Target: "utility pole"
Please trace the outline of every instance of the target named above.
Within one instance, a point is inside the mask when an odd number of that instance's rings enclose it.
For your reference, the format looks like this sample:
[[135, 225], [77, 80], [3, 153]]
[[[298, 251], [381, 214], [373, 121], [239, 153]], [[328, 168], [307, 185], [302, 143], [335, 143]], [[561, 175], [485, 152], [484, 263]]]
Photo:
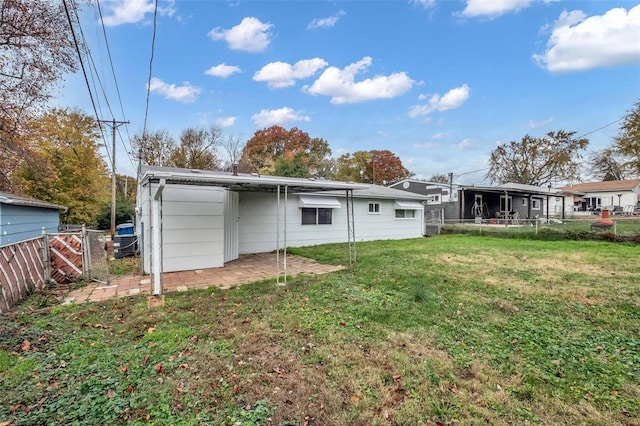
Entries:
[[112, 159], [111, 194], [111, 226], [110, 233], [112, 240], [115, 234], [116, 223], [116, 129], [121, 125], [125, 124], [129, 124], [129, 121], [117, 121], [113, 118], [111, 121], [105, 120], [97, 120], [101, 123], [104, 123], [111, 126], [112, 132], [112, 154], [111, 161]]

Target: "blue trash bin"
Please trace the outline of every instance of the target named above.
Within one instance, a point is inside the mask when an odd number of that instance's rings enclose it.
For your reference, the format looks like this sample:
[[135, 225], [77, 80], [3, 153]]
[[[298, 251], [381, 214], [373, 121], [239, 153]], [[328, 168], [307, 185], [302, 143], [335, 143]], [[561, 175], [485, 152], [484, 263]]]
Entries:
[[117, 235], [133, 235], [134, 233], [134, 225], [130, 223], [127, 223], [123, 224], [117, 225], [116, 230]]

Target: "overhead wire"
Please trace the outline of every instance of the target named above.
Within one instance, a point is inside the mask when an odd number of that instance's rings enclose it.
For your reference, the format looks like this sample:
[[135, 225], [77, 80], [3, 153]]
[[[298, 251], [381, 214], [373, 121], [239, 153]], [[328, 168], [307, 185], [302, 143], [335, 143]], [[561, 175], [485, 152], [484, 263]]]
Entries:
[[[576, 138], [576, 139], [580, 139], [606, 128], [617, 123], [621, 122], [624, 118], [620, 118], [618, 119], [613, 121], [581, 135]], [[454, 174], [455, 177], [458, 177], [485, 171], [490, 169], [490, 166], [485, 168], [471, 171], [458, 174]]]
[[154, 0], [153, 30], [152, 40], [151, 47], [151, 51], [149, 65], [149, 73], [147, 85], [146, 103], [144, 120], [143, 131], [143, 137], [146, 136], [147, 123], [149, 106], [150, 89], [152, 76], [153, 65], [155, 46], [157, 27], [158, 0]]
[[[123, 106], [121, 93], [119, 87], [112, 58], [111, 51], [107, 35], [103, 16], [101, 8], [100, 1], [96, 0], [97, 9], [99, 14], [101, 26], [109, 61], [112, 73], [122, 115], [123, 121], [127, 121]], [[121, 143], [128, 155], [131, 165], [135, 171], [135, 166], [131, 157], [132, 154], [125, 144], [124, 140], [120, 131], [118, 131]], [[131, 143], [131, 138], [127, 122], [124, 125], [129, 143]]]
[[[69, 10], [67, 5], [66, 0], [62, 0], [65, 12], [72, 36], [76, 52], [77, 52], [79, 60], [89, 94], [90, 99], [96, 119], [99, 123], [100, 118], [98, 114], [98, 110], [93, 95], [87, 74], [78, 41], [76, 36], [74, 27]], [[102, 135], [103, 141], [107, 142], [105, 136], [102, 126], [99, 126]], [[111, 163], [111, 156], [109, 151], [110, 150], [106, 149], [107, 155]], [[105, 149], [108, 144], [105, 143]]]

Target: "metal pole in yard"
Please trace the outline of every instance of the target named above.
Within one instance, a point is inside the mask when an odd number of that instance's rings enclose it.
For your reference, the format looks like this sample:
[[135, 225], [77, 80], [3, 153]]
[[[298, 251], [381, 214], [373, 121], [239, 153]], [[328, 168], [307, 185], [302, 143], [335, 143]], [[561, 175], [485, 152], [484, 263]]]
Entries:
[[277, 195], [276, 218], [276, 274], [276, 282], [279, 286], [280, 274], [280, 266], [279, 257], [280, 253], [279, 232], [279, 226], [280, 204], [280, 185], [277, 185]]

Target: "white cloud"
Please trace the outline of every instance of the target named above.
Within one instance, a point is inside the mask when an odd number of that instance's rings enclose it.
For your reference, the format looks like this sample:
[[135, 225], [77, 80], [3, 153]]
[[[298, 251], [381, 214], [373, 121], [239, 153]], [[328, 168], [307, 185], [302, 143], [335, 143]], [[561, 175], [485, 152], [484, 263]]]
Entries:
[[307, 122], [311, 121], [311, 117], [303, 115], [300, 111], [296, 111], [288, 107], [283, 107], [283, 108], [272, 110], [263, 109], [259, 113], [252, 115], [252, 120], [257, 127], [268, 127], [274, 125], [283, 125], [287, 123], [298, 121], [303, 121]]
[[527, 127], [534, 129], [537, 128], [545, 126], [553, 122], [554, 118], [555, 117], [547, 117], [549, 118], [543, 120], [537, 121], [531, 120], [527, 123]]
[[436, 94], [432, 95], [427, 104], [413, 106], [409, 112], [409, 116], [412, 117], [427, 115], [434, 111], [446, 111], [460, 107], [470, 96], [470, 89], [467, 84], [463, 84], [462, 86], [452, 89], [443, 96]]
[[220, 127], [224, 128], [233, 126], [235, 124], [237, 117], [232, 116], [230, 117], [220, 117], [215, 120], [215, 124]]
[[434, 7], [436, 4], [436, 0], [410, 0], [410, 3], [419, 5], [423, 7], [424, 9], [428, 9]]
[[547, 50], [542, 54], [536, 54], [531, 57], [540, 66], [551, 72], [576, 71], [586, 70], [597, 67], [613, 66], [640, 62], [640, 4], [628, 10], [621, 8], [611, 9], [604, 14], [587, 17], [582, 11], [562, 12], [555, 24], [552, 33], [547, 43]]
[[327, 66], [327, 62], [320, 58], [312, 58], [314, 59], [300, 60], [293, 65], [283, 62], [272, 62], [266, 65], [256, 72], [253, 77], [253, 81], [262, 81], [266, 82], [270, 88], [283, 88], [295, 85], [295, 80], [309, 77], [313, 75], [319, 70]]
[[228, 44], [230, 49], [244, 51], [252, 53], [256, 53], [264, 51], [270, 43], [271, 32], [269, 31], [274, 25], [267, 23], [262, 23], [259, 19], [252, 17], [246, 17], [237, 25], [229, 29], [218, 27], [211, 30], [208, 35], [213, 40], [225, 40]]
[[327, 28], [333, 27], [338, 21], [341, 17], [347, 14], [342, 10], [334, 15], [326, 18], [317, 19], [313, 19], [308, 25], [308, 29]]
[[446, 133], [442, 132], [441, 132], [434, 134], [432, 137], [432, 139], [438, 140], [444, 138], [446, 135]]
[[313, 95], [323, 95], [330, 96], [332, 104], [356, 103], [375, 99], [392, 98], [403, 94], [412, 88], [414, 81], [404, 72], [394, 73], [387, 76], [379, 75], [358, 82], [354, 82], [356, 74], [367, 69], [372, 63], [372, 57], [364, 57], [363, 59], [342, 69], [331, 67], [325, 69], [318, 79], [309, 87], [304, 88], [307, 92]]
[[191, 103], [195, 101], [197, 97], [201, 92], [201, 88], [192, 85], [188, 82], [184, 82], [182, 86], [177, 86], [174, 84], [168, 84], [155, 77], [151, 79], [149, 86], [149, 90], [163, 95], [168, 99], [170, 99], [185, 103]]
[[459, 143], [454, 145], [453, 144], [454, 149], [459, 150], [464, 150], [475, 147], [475, 143], [472, 139], [466, 138]]
[[[110, 26], [115, 26], [130, 23], [136, 23], [143, 20], [147, 14], [154, 14], [155, 5], [153, 0], [114, 0], [103, 3], [106, 11], [103, 20], [105, 25]], [[171, 16], [175, 13], [174, 4], [174, 0], [163, 0], [158, 6], [158, 15]]]
[[533, 0], [468, 0], [465, 9], [460, 14], [460, 16], [467, 17], [483, 17], [494, 18], [513, 12], [517, 12], [530, 6]]
[[213, 66], [205, 71], [205, 74], [216, 77], [225, 78], [233, 74], [242, 72], [241, 71], [240, 67], [227, 65], [224, 63], [217, 65]]

